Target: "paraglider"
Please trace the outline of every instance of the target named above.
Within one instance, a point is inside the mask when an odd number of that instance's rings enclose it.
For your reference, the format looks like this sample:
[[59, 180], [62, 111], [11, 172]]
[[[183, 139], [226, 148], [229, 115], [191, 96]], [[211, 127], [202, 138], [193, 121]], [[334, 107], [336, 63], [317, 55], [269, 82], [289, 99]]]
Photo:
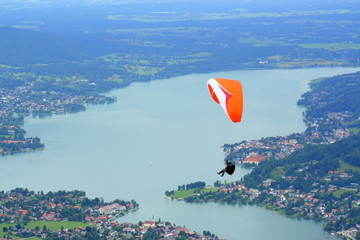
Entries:
[[[207, 86], [210, 94], [214, 101], [221, 105], [224, 111], [230, 119], [234, 122], [239, 122], [242, 120], [243, 106], [243, 97], [242, 86], [240, 82], [235, 80], [226, 79], [218, 78], [212, 78], [207, 81]], [[227, 166], [218, 173], [222, 178], [224, 176], [225, 172], [232, 176], [235, 170], [235, 166], [230, 161], [226, 161]]]
[[233, 122], [240, 122], [242, 118], [243, 106], [243, 99], [242, 86], [240, 82], [235, 80], [226, 79], [218, 78], [212, 78], [207, 81], [208, 90], [210, 94], [214, 101], [220, 104], [227, 115]]
[[233, 163], [229, 161], [226, 161], [227, 166], [219, 172], [218, 173], [221, 177], [225, 175], [224, 174], [225, 172], [229, 174], [230, 175], [232, 175], [234, 173], [235, 169], [235, 165], [231, 164]]

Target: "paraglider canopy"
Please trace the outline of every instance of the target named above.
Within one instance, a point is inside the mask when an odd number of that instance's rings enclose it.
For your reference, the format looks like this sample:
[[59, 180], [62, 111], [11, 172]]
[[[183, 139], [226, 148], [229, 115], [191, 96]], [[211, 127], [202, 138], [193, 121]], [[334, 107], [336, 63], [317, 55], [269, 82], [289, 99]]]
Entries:
[[235, 80], [226, 79], [218, 78], [212, 78], [207, 81], [208, 90], [210, 94], [214, 101], [220, 104], [227, 115], [233, 122], [240, 122], [242, 118], [243, 106], [243, 97], [242, 86], [240, 82]]

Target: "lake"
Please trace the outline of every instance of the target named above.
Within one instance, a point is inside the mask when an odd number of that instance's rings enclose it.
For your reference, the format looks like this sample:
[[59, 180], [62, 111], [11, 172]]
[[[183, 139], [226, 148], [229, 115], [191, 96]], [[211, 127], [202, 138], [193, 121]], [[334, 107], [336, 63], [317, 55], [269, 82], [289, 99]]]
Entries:
[[[321, 223], [290, 219], [259, 207], [213, 204], [192, 204], [164, 199], [164, 191], [176, 189], [180, 185], [202, 180], [211, 185], [217, 180], [235, 181], [242, 177], [248, 170], [238, 169], [234, 175], [221, 178], [215, 173], [224, 167], [224, 154], [221, 147], [224, 143], [232, 143], [269, 136], [281, 136], [305, 130], [302, 120], [302, 109], [295, 105], [302, 93], [308, 90], [308, 84], [312, 79], [358, 71], [354, 68], [316, 68], [292, 70], [266, 70], [219, 72], [206, 74], [195, 74], [144, 83], [134, 83], [129, 87], [112, 91], [106, 95], [117, 97], [118, 102], [108, 105], [88, 106], [87, 111], [78, 114], [60, 115], [44, 119], [26, 118], [25, 127], [29, 136], [39, 136], [46, 146], [44, 151], [7, 156], [0, 158], [2, 169], [0, 176], [2, 180], [1, 187], [5, 191], [22, 186], [34, 191], [84, 190], [89, 197], [102, 197], [107, 202], [115, 199], [136, 200], [140, 205], [140, 209], [118, 220], [134, 222], [141, 220], [159, 219], [182, 225], [199, 232], [207, 229], [221, 238], [235, 239], [248, 239], [286, 240], [290, 237], [295, 240], [311, 240], [332, 239], [330, 235], [323, 232]], [[244, 92], [244, 107], [243, 122], [234, 124], [227, 118], [220, 106], [213, 101], [207, 92], [206, 81], [212, 77], [236, 79], [242, 81]]]

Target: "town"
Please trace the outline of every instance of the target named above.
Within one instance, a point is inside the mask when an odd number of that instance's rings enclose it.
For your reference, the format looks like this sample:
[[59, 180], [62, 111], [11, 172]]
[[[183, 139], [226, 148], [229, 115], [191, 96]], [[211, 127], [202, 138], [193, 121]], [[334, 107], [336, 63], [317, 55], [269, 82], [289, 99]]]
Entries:
[[[306, 168], [300, 168], [295, 170], [294, 175], [287, 176], [283, 176], [281, 180], [276, 181], [269, 178], [263, 181], [260, 188], [256, 188], [246, 187], [243, 181], [238, 181], [227, 183], [216, 181], [213, 186], [206, 186], [185, 189], [180, 187], [178, 192], [182, 192], [181, 198], [177, 198], [176, 191], [166, 191], [165, 195], [171, 199], [183, 200], [187, 202], [215, 202], [240, 205], [245, 204], [262, 206], [290, 217], [313, 219], [323, 221], [325, 230], [337, 235], [345, 237], [349, 239], [357, 239], [360, 227], [356, 220], [359, 214], [360, 200], [359, 194], [360, 186], [350, 174], [338, 171], [329, 171], [321, 177], [308, 173]], [[350, 184], [342, 186], [331, 184], [332, 181], [343, 180], [350, 182]], [[297, 185], [302, 182], [311, 182], [308, 189], [302, 188]], [[305, 178], [313, 180], [305, 180]]]
[[[333, 143], [341, 139], [349, 137], [351, 134], [350, 130], [345, 127], [344, 122], [355, 117], [355, 113], [346, 112], [340, 113], [330, 112], [327, 118], [312, 118], [308, 117], [305, 121], [307, 128], [306, 132], [293, 134], [283, 137], [280, 136], [276, 137], [268, 137], [257, 140], [241, 141], [243, 142], [232, 144], [225, 144], [223, 147], [224, 151], [227, 156], [226, 159], [249, 166], [254, 164], [258, 165], [259, 163], [272, 157], [275, 159], [282, 159], [292, 154], [295, 150], [303, 148], [305, 144], [328, 144]], [[329, 129], [329, 126], [340, 126], [337, 128]]]
[[99, 198], [90, 199], [81, 191], [62, 191], [45, 193], [41, 192], [36, 193], [23, 188], [18, 188], [7, 192], [0, 192], [0, 239], [14, 239], [36, 237], [42, 239], [155, 239], [150, 237], [156, 236], [156, 239], [183, 239], [193, 239], [214, 240], [219, 238], [205, 230], [203, 234], [199, 234], [183, 226], [177, 226], [168, 222], [153, 219], [137, 223], [119, 222], [119, 218], [130, 212], [138, 209], [139, 205], [134, 201], [115, 200], [111, 202], [105, 202]]

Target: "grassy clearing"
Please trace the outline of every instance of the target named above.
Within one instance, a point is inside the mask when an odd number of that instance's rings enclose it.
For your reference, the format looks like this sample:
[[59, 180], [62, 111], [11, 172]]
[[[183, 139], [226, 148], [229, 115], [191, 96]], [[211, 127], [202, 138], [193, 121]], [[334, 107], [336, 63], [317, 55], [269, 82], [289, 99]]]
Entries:
[[360, 132], [360, 128], [348, 128], [350, 129], [348, 130], [354, 134], [358, 134]]
[[283, 167], [278, 167], [274, 169], [273, 169], [270, 174], [271, 178], [276, 180], [281, 179], [281, 177], [285, 175], [285, 172]]
[[0, 64], [0, 68], [7, 69], [9, 69], [14, 68], [14, 67], [2, 64]]
[[156, 33], [157, 35], [161, 33], [167, 34], [170, 33], [179, 33], [177, 34], [184, 33], [189, 33], [201, 31], [210, 31], [214, 30], [212, 28], [198, 27], [160, 27], [154, 28], [131, 28], [113, 29], [109, 29], [105, 31], [108, 33], [137, 33], [135, 34], [145, 33], [149, 34], [150, 33], [154, 34]]
[[347, 64], [344, 62], [328, 61], [319, 59], [320, 60], [304, 59], [298, 59], [300, 60], [285, 62], [281, 62], [276, 64], [277, 67], [284, 68], [294, 68], [305, 67], [328, 66], [340, 66]]
[[116, 74], [112, 75], [109, 79], [108, 77], [108, 81], [120, 83], [124, 82], [124, 80], [125, 79], [121, 78], [121, 75]]
[[342, 163], [339, 170], [341, 172], [345, 172], [346, 170], [350, 170], [358, 172], [360, 172], [360, 167], [355, 166], [347, 163]]
[[[85, 228], [88, 226], [92, 226], [88, 223], [79, 222], [73, 221], [62, 221], [58, 222], [48, 221], [31, 221], [24, 227], [27, 229], [35, 229], [37, 225], [41, 230], [45, 224], [48, 230], [55, 231], [60, 230], [62, 226], [63, 227], [67, 229], [74, 229], [79, 227], [83, 227]], [[3, 232], [4, 228], [14, 227], [17, 225], [14, 223], [11, 224], [7, 223], [0, 223], [0, 236], [8, 235], [10, 233], [8, 232]], [[40, 239], [42, 238], [32, 237], [27, 239], [29, 239], [35, 240]], [[10, 235], [15, 239], [22, 239], [24, 238]]]
[[195, 196], [200, 190], [200, 193], [205, 193], [218, 191], [218, 188], [214, 187], [205, 187], [207, 188], [199, 189], [201, 188], [196, 188], [187, 190], [183, 190], [175, 191], [174, 195], [170, 196], [176, 199], [184, 199], [188, 197]]
[[192, 58], [202, 58], [211, 57], [212, 55], [212, 53], [210, 52], [197, 52], [199, 53], [195, 53], [187, 56], [187, 57]]
[[0, 223], [0, 237], [4, 236], [5, 234], [9, 234], [8, 233], [3, 231], [4, 228], [7, 227], [5, 228], [13, 227], [17, 224]]
[[[179, 59], [178, 61], [177, 59], [175, 63], [178, 63], [187, 64], [201, 61], [205, 61], [208, 59]], [[168, 63], [169, 65], [174, 64], [174, 62], [168, 61]]]
[[360, 49], [360, 44], [356, 44], [351, 42], [346, 42], [348, 43], [316, 43], [300, 44], [296, 44], [299, 46], [303, 48], [316, 49], [324, 49], [333, 51], [349, 49], [347, 50], [356, 50]]
[[124, 65], [127, 71], [138, 75], [153, 75], [158, 73], [162, 71], [163, 69], [164, 68], [156, 67], [140, 66]]
[[219, 190], [219, 188], [215, 187], [207, 187], [203, 189], [202, 188], [201, 192], [206, 193], [211, 192], [215, 192]]
[[240, 37], [237, 41], [238, 43], [247, 44], [254, 44], [254, 46], [262, 46], [266, 45], [267, 46], [275, 44], [285, 44], [285, 42], [279, 38], [273, 38], [273, 39], [261, 37], [261, 38], [252, 37], [252, 36], [250, 37]]
[[340, 198], [343, 193], [348, 192], [355, 192], [356, 190], [343, 189], [339, 189], [339, 190], [334, 191], [333, 194], [335, 197]]
[[180, 190], [175, 192], [173, 196], [176, 199], [182, 199], [192, 196], [196, 195], [195, 190], [196, 189], [191, 189], [187, 190]]
[[45, 225], [48, 230], [55, 231], [60, 230], [62, 226], [63, 227], [67, 229], [74, 229], [80, 227], [86, 227], [91, 225], [88, 223], [79, 222], [75, 221], [62, 221], [58, 222], [48, 221], [31, 221], [24, 227], [31, 229], [35, 229], [37, 225], [40, 229], [42, 229], [44, 225]]

